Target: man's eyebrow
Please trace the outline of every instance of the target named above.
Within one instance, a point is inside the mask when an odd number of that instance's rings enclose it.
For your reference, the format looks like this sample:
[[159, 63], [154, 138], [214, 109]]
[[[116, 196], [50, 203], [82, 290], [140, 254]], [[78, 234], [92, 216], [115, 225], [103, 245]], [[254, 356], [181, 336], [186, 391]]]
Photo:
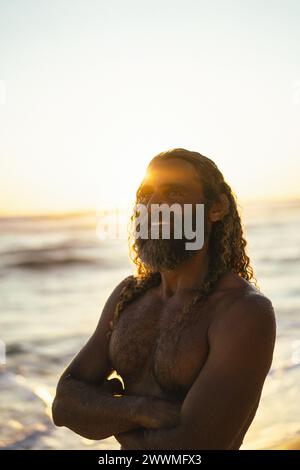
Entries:
[[177, 182], [168, 182], [170, 183], [165, 183], [161, 185], [162, 187], [171, 188], [182, 189], [186, 189], [187, 186], [183, 183]]

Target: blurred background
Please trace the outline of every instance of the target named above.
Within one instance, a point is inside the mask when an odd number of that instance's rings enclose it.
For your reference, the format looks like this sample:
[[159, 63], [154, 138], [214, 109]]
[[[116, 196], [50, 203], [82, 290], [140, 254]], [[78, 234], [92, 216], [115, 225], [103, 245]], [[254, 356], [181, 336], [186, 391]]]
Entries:
[[116, 284], [134, 270], [129, 261], [126, 239], [106, 239], [98, 225], [100, 211], [124, 211], [133, 203], [135, 191], [151, 158], [160, 151], [175, 147], [198, 151], [214, 160], [237, 195], [248, 242], [248, 250], [261, 290], [272, 300], [277, 318], [277, 339], [272, 367], [266, 380], [260, 407], [242, 447], [260, 449], [284, 446], [300, 437], [300, 388], [300, 236], [299, 143], [300, 101], [300, 4], [295, 1], [218, 0], [150, 1], [143, 0], [33, 1], [0, 1], [0, 347], [6, 346], [6, 361], [0, 356], [0, 447], [23, 449], [120, 448], [114, 438], [94, 443], [51, 423], [49, 409], [59, 376], [94, 330], [106, 299]]

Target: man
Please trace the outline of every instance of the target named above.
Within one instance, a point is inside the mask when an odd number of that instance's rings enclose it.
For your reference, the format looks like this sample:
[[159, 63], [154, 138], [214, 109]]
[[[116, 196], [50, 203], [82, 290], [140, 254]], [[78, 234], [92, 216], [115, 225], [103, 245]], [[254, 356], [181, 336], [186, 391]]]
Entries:
[[[204, 203], [204, 244], [199, 250], [186, 249], [186, 238], [178, 239], [174, 237], [174, 222], [170, 223], [171, 235], [168, 240], [162, 237], [141, 239], [134, 230], [131, 249], [137, 270], [135, 276], [129, 276], [118, 285], [107, 300], [95, 332], [61, 377], [53, 405], [53, 418], [56, 425], [65, 426], [85, 437], [92, 439], [103, 439], [114, 435], [123, 449], [239, 449], [257, 410], [264, 382], [272, 362], [276, 331], [275, 315], [271, 301], [252, 284], [253, 272], [245, 251], [245, 241], [234, 195], [214, 162], [198, 153], [179, 148], [160, 153], [150, 163], [145, 177], [137, 191], [136, 202], [146, 206], [151, 226], [151, 207], [157, 205], [190, 204], [192, 208]], [[117, 379], [107, 380], [113, 371], [117, 372], [124, 385]], [[132, 221], [139, 215], [135, 212]]]

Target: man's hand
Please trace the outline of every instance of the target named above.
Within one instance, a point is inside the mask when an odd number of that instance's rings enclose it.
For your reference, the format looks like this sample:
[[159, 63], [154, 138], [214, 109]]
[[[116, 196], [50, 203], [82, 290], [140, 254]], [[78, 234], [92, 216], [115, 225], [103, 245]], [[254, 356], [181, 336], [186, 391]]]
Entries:
[[169, 428], [178, 425], [180, 421], [181, 402], [171, 402], [155, 397], [147, 396], [142, 398], [141, 405], [138, 411], [141, 428], [128, 431], [121, 433], [115, 435], [116, 440], [124, 447], [129, 450], [136, 449], [143, 449], [146, 428], [151, 429]]
[[140, 406], [138, 409], [139, 421], [141, 427], [146, 428], [152, 429], [156, 429], [164, 427], [172, 427], [178, 425], [180, 421], [181, 402], [173, 402], [153, 396], [145, 396], [141, 397]]

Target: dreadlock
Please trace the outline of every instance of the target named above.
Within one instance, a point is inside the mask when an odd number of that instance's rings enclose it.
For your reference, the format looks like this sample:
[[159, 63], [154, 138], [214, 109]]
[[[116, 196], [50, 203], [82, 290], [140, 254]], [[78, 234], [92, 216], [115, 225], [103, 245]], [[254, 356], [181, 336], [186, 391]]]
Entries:
[[[209, 264], [207, 273], [201, 286], [197, 289], [192, 301], [182, 309], [180, 317], [176, 317], [177, 324], [186, 317], [190, 323], [192, 315], [186, 315], [187, 312], [192, 312], [194, 306], [204, 303], [222, 275], [230, 270], [246, 280], [251, 282], [259, 289], [248, 257], [245, 250], [247, 243], [243, 236], [243, 229], [235, 195], [215, 163], [210, 159], [197, 152], [191, 151], [181, 148], [175, 148], [160, 153], [153, 158], [149, 164], [148, 169], [154, 162], [178, 159], [186, 161], [192, 164], [197, 172], [203, 187], [205, 206], [205, 211], [208, 211], [213, 203], [220, 200], [220, 195], [225, 194], [229, 203], [229, 209], [223, 219], [213, 223], [209, 238]], [[124, 281], [124, 285], [114, 312], [113, 319], [110, 323], [110, 330], [107, 335], [110, 336], [119, 318], [120, 314], [128, 304], [143, 294], [149, 288], [159, 285], [161, 281], [161, 276], [159, 272], [153, 272], [143, 263], [139, 257], [134, 235], [132, 230], [128, 235], [130, 257], [135, 265], [136, 269], [135, 274], [127, 277]], [[140, 202], [140, 193], [143, 185], [143, 181], [137, 190], [135, 205]], [[133, 224], [137, 215], [134, 211], [130, 219]]]

